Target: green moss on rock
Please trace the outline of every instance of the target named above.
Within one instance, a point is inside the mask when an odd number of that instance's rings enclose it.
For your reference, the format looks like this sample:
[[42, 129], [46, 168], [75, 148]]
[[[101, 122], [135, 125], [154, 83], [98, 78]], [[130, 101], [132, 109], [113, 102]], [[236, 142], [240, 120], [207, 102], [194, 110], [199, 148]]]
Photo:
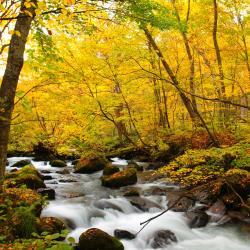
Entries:
[[103, 170], [103, 175], [107, 176], [110, 175], [111, 175], [120, 171], [119, 169], [120, 168], [111, 164], [109, 164], [105, 166]]
[[65, 161], [61, 160], [52, 160], [51, 159], [50, 164], [52, 167], [57, 167], [61, 168], [66, 167], [66, 165]]
[[123, 245], [119, 240], [114, 237], [111, 236], [105, 232], [99, 229], [95, 228], [92, 228], [86, 231], [87, 232], [82, 233], [79, 239], [79, 250], [124, 250], [124, 246]]
[[114, 188], [112, 187], [116, 188], [124, 186], [131, 185], [135, 184], [137, 181], [137, 172], [134, 168], [130, 168], [125, 170], [112, 174], [114, 175], [108, 176], [103, 176], [102, 179], [102, 185], [107, 187]]
[[82, 158], [80, 159], [75, 167], [75, 172], [78, 173], [88, 174], [96, 172], [104, 169], [104, 168], [107, 164], [108, 163], [106, 159], [101, 157], [93, 157], [89, 158]]

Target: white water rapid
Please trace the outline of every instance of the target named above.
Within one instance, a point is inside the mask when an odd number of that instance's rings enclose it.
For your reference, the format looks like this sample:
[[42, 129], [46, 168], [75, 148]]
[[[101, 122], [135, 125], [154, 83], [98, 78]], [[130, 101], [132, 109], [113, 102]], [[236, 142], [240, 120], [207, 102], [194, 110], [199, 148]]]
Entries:
[[[72, 229], [68, 237], [74, 237], [77, 241], [81, 233], [90, 228], [95, 227], [103, 230], [112, 235], [115, 229], [122, 229], [134, 233], [138, 232], [141, 228], [140, 223], [158, 214], [162, 210], [158, 208], [152, 208], [147, 212], [143, 212], [131, 204], [127, 198], [123, 196], [125, 188], [118, 190], [113, 190], [102, 187], [99, 179], [102, 174], [101, 171], [94, 174], [76, 174], [72, 173], [73, 167], [69, 161], [67, 167], [71, 172], [68, 174], [55, 173], [63, 169], [51, 167], [48, 162], [31, 162], [40, 171], [48, 170], [53, 179], [45, 181], [47, 186], [56, 190], [56, 200], [50, 201], [47, 207], [42, 211], [42, 216], [52, 216], [60, 218], [66, 222]], [[132, 240], [121, 240], [126, 250], [151, 250], [150, 244], [150, 240], [155, 232], [162, 229], [166, 229], [172, 231], [176, 235], [178, 242], [162, 248], [157, 248], [163, 250], [250, 250], [250, 240], [236, 226], [226, 227], [217, 226], [216, 224], [209, 223], [206, 227], [197, 229], [190, 229], [183, 213], [169, 211], [157, 219], [151, 222]], [[140, 184], [132, 186], [140, 189], [141, 197], [145, 197], [154, 202], [163, 209], [167, 207], [167, 201], [165, 196], [156, 195], [152, 196], [148, 190], [155, 188], [168, 188], [161, 183], [156, 182], [149, 184]], [[27, 159], [27, 157], [13, 157], [8, 159], [9, 163], [8, 170], [10, 170], [12, 165], [16, 162], [23, 159]], [[128, 163], [115, 157], [113, 161], [122, 168]]]

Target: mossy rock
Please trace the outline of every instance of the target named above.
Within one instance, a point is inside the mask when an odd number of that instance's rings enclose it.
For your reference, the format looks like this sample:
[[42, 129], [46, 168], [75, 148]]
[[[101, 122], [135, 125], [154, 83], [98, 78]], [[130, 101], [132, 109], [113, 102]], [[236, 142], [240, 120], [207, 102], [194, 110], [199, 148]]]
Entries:
[[137, 172], [134, 168], [130, 168], [125, 170], [112, 174], [114, 175], [108, 176], [103, 176], [101, 180], [102, 180], [102, 185], [106, 187], [115, 188], [121, 187], [123, 186], [132, 185], [136, 183], [137, 181]]
[[19, 168], [23, 167], [27, 165], [30, 165], [31, 163], [31, 161], [27, 159], [25, 160], [21, 160], [12, 165], [11, 167], [15, 167]]
[[79, 239], [78, 249], [81, 250], [124, 250], [124, 246], [123, 245], [119, 240], [114, 237], [111, 236], [105, 232], [99, 229], [95, 228], [92, 228], [86, 231], [87, 232], [82, 233]]
[[51, 159], [50, 164], [52, 167], [57, 167], [62, 168], [67, 166], [66, 162], [62, 160], [52, 160]]
[[90, 158], [82, 158], [80, 159], [75, 167], [75, 173], [77, 173], [90, 174], [104, 169], [108, 162], [105, 158], [99, 157], [92, 157]]
[[111, 175], [120, 171], [119, 169], [120, 168], [111, 164], [109, 164], [105, 166], [103, 171], [103, 175], [107, 176], [110, 175]]
[[19, 170], [15, 172], [8, 174], [5, 178], [4, 185], [5, 183], [6, 187], [19, 187], [23, 185], [26, 185], [26, 187], [32, 189], [45, 188], [46, 186], [43, 180], [43, 176], [31, 165], [27, 166], [26, 166]]
[[42, 233], [43, 232], [47, 232], [51, 234], [58, 233], [62, 232], [61, 231], [66, 229], [66, 225], [62, 221], [57, 218], [53, 217], [44, 217], [42, 218], [41, 218], [37, 226], [38, 226], [38, 232]]

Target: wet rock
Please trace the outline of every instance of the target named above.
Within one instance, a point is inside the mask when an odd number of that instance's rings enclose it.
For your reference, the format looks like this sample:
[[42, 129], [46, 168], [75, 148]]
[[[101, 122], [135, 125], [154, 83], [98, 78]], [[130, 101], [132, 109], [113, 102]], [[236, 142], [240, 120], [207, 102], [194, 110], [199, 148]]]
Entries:
[[124, 250], [124, 246], [123, 245], [119, 240], [114, 237], [111, 236], [105, 232], [99, 229], [95, 228], [90, 228], [92, 229], [89, 229], [80, 235], [79, 242], [78, 246], [79, 250]]
[[156, 171], [143, 171], [145, 172], [138, 173], [138, 178], [141, 183], [144, 183], [156, 181], [156, 180], [161, 179], [165, 177], [167, 177], [160, 173], [159, 173]]
[[36, 190], [38, 191], [37, 192], [42, 195], [45, 196], [47, 196], [49, 200], [54, 200], [55, 198], [55, 190], [51, 188], [40, 188]]
[[166, 195], [166, 190], [161, 188], [154, 188], [153, 190], [152, 188], [151, 194], [154, 195], [160, 195], [158, 196]]
[[153, 236], [149, 241], [152, 243], [150, 244], [153, 249], [159, 248], [163, 248], [170, 244], [174, 242], [177, 242], [177, 239], [174, 233], [169, 230], [160, 230], [156, 232], [155, 232]]
[[207, 211], [207, 212], [211, 217], [210, 221], [215, 222], [219, 222], [223, 217], [226, 213], [226, 207], [224, 203], [222, 202], [224, 201], [219, 200], [215, 202]]
[[19, 168], [23, 167], [27, 165], [30, 165], [31, 163], [31, 161], [27, 159], [25, 160], [21, 160], [12, 165], [11, 167], [15, 167]]
[[121, 208], [118, 206], [107, 200], [101, 200], [94, 202], [94, 206], [100, 209], [113, 209], [118, 211], [123, 212]]
[[73, 183], [78, 182], [76, 180], [72, 179], [60, 179], [59, 182], [62, 183]]
[[242, 222], [250, 223], [250, 214], [248, 212], [244, 211], [228, 211], [227, 214], [232, 220], [232, 221], [237, 222], [241, 221]]
[[53, 172], [49, 170], [41, 170], [40, 172], [44, 174], [51, 174]]
[[128, 231], [124, 230], [116, 229], [114, 232], [114, 236], [119, 239], [134, 239], [136, 236]]
[[41, 234], [43, 232], [47, 232], [51, 234], [58, 233], [59, 233], [66, 228], [65, 224], [60, 219], [53, 217], [44, 217], [40, 219], [40, 221], [38, 230]]
[[93, 157], [91, 158], [81, 158], [75, 167], [75, 173], [79, 173], [88, 174], [96, 172], [104, 169], [104, 168], [107, 164], [107, 160], [103, 158], [99, 157]]
[[136, 170], [132, 168], [133, 169], [128, 169], [115, 173], [110, 176], [104, 176], [101, 178], [102, 184], [103, 186], [111, 188], [118, 188], [123, 186], [132, 185], [136, 183], [137, 181], [137, 177]]
[[60, 160], [56, 159], [58, 160], [52, 160], [50, 161], [50, 165], [53, 167], [57, 167], [62, 168], [66, 166], [67, 165], [65, 161]]
[[43, 180], [50, 180], [55, 179], [50, 175], [43, 175]]
[[70, 171], [69, 170], [65, 168], [66, 169], [64, 169], [61, 171], [56, 171], [56, 173], [64, 175], [69, 174], [70, 174]]
[[225, 195], [222, 198], [223, 201], [227, 208], [236, 209], [240, 207], [241, 205], [241, 201], [239, 197], [234, 193], [229, 193]]
[[103, 175], [107, 176], [111, 175], [120, 171], [119, 168], [120, 167], [115, 166], [110, 163], [111, 164], [109, 164], [105, 166], [103, 171]]
[[139, 192], [136, 188], [133, 188], [126, 190], [124, 194], [125, 197], [138, 196], [140, 196]]
[[205, 227], [207, 224], [209, 220], [209, 217], [207, 213], [201, 210], [197, 210], [199, 209], [192, 211], [188, 211], [186, 214], [187, 218], [189, 219], [189, 223], [188, 223], [191, 228], [196, 228]]
[[177, 200], [184, 195], [184, 193], [179, 191], [175, 192], [174, 191], [172, 192], [167, 192], [168, 207], [171, 207], [171, 211], [172, 210], [176, 212], [186, 212], [192, 208], [195, 204], [195, 200], [190, 197], [191, 198], [185, 197], [183, 197], [178, 203]]
[[149, 209], [153, 208], [157, 208], [162, 209], [162, 207], [158, 204], [152, 201], [151, 201], [148, 199], [140, 197], [132, 197], [128, 198], [128, 199], [132, 205], [143, 211], [149, 211]]

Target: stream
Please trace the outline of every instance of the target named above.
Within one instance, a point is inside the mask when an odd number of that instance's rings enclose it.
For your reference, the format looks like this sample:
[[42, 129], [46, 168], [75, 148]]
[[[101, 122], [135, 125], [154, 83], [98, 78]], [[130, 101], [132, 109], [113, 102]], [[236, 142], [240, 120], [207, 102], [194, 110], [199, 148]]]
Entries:
[[[139, 209], [131, 204], [128, 197], [123, 196], [124, 192], [130, 188], [126, 187], [118, 189], [109, 189], [101, 186], [100, 178], [102, 175], [102, 171], [92, 174], [74, 174], [71, 162], [67, 162], [68, 175], [60, 173], [63, 169], [50, 166], [48, 162], [37, 162], [27, 157], [8, 157], [9, 165], [6, 170], [12, 170], [10, 166], [22, 159], [30, 159], [35, 167], [45, 175], [50, 175], [53, 179], [44, 181], [47, 186], [53, 188], [56, 192], [56, 199], [49, 202], [48, 206], [43, 209], [42, 214], [43, 217], [51, 216], [59, 218], [66, 222], [72, 229], [69, 236], [75, 238], [77, 242], [79, 237], [85, 230], [93, 227], [101, 229], [109, 234], [113, 235], [115, 229], [120, 229], [135, 233], [141, 229], [140, 223], [158, 214], [167, 207], [167, 201], [166, 196], [156, 195], [152, 195], [152, 190], [159, 188], [167, 190], [178, 188], [174, 186], [168, 186], [159, 181], [151, 183], [139, 183], [132, 186], [138, 189], [142, 198], [146, 198], [155, 203], [157, 207], [152, 207], [146, 212]], [[155, 232], [163, 229], [172, 231], [176, 235], [178, 242], [162, 248], [156, 249], [179, 250], [250, 250], [250, 239], [240, 231], [237, 226], [219, 226], [214, 223], [210, 223], [205, 227], [197, 229], [190, 229], [183, 213], [169, 211], [160, 217], [150, 223], [132, 240], [121, 240], [126, 250], [151, 250], [152, 237]], [[114, 157], [113, 164], [118, 165], [121, 169], [128, 164], [125, 160], [121, 160]], [[50, 172], [45, 174], [46, 170]]]

